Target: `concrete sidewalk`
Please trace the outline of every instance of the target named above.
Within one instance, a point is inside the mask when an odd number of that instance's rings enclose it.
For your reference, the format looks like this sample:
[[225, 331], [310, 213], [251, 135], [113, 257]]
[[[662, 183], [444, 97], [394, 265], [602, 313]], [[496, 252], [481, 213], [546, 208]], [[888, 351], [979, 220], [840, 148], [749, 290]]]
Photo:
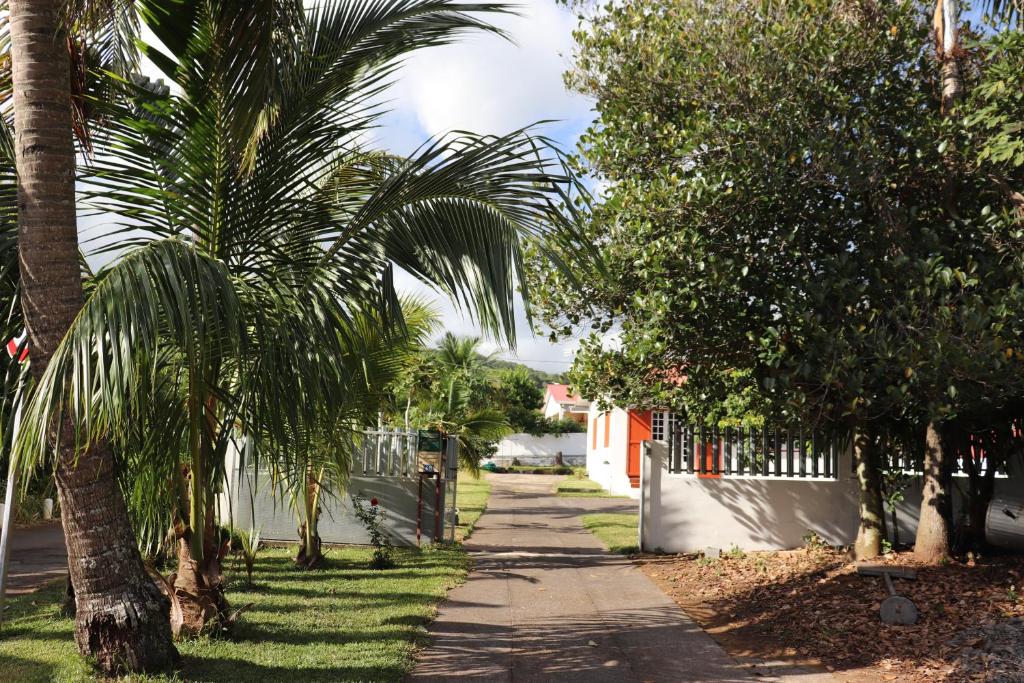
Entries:
[[46, 583], [55, 579], [67, 577], [67, 561], [65, 540], [60, 520], [55, 520], [32, 526], [15, 526], [12, 533], [10, 555], [8, 561], [8, 595], [17, 595], [32, 592]]
[[432, 638], [409, 680], [565, 681], [626, 683], [652, 681], [796, 681], [812, 683], [835, 680], [826, 674], [788, 670], [786, 676], [735, 662], [628, 559], [606, 553], [598, 540], [581, 527], [578, 516], [592, 512], [636, 512], [636, 502], [622, 499], [560, 498], [550, 492], [560, 477], [533, 475], [491, 475], [493, 489], [487, 508], [468, 544], [476, 565], [465, 584], [452, 591], [430, 628]]

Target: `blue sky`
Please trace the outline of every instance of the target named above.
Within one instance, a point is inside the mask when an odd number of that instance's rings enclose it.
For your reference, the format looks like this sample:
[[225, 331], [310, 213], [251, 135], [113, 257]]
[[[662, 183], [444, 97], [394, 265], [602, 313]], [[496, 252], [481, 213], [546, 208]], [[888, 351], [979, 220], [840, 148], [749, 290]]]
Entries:
[[[558, 143], [565, 150], [574, 150], [577, 139], [593, 118], [591, 102], [577, 94], [566, 91], [561, 77], [570, 64], [576, 18], [553, 0], [527, 0], [518, 2], [519, 17], [499, 17], [495, 23], [509, 34], [511, 42], [493, 35], [481, 34], [467, 37], [458, 44], [418, 52], [404, 64], [389, 97], [392, 109], [377, 132], [378, 144], [398, 153], [408, 153], [428, 137], [460, 128], [481, 133], [503, 133], [544, 120], [551, 121], [538, 130]], [[515, 353], [487, 341], [487, 350], [543, 370], [555, 372], [569, 368], [574, 341], [553, 345], [543, 336], [533, 336], [520, 306]], [[443, 330], [468, 335], [480, 335], [479, 327], [458, 312], [445, 300], [407, 276], [398, 278], [401, 287], [433, 299], [441, 312]]]

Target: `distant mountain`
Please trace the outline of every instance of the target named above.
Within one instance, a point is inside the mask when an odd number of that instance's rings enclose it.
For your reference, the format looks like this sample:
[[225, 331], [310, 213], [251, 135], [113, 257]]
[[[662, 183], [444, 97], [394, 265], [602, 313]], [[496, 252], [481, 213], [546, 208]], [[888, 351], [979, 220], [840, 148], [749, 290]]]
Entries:
[[518, 367], [523, 367], [533, 376], [542, 388], [549, 383], [564, 383], [565, 379], [563, 373], [552, 373], [539, 370], [524, 364], [502, 359], [492, 359], [484, 363], [489, 367], [500, 370], [505, 369], [512, 369]]

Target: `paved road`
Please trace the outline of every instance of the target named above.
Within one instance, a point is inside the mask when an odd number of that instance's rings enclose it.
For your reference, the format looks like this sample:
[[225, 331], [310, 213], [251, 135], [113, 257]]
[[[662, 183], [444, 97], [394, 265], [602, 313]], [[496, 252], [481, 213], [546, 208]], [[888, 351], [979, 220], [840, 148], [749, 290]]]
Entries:
[[10, 555], [8, 561], [8, 595], [15, 595], [32, 592], [44, 584], [55, 579], [65, 577], [67, 573], [67, 564], [66, 549], [62, 528], [59, 520], [27, 527], [15, 526], [12, 533]]
[[789, 670], [786, 676], [773, 675], [769, 667], [755, 670], [732, 659], [628, 559], [606, 553], [597, 539], [581, 527], [578, 516], [592, 512], [635, 512], [636, 502], [621, 499], [561, 498], [550, 493], [558, 477], [531, 475], [492, 475], [493, 491], [487, 508], [467, 545], [476, 563], [466, 583], [451, 592], [430, 629], [432, 641], [423, 651], [410, 681], [446, 681], [460, 679], [495, 681], [566, 681], [624, 683], [654, 681], [797, 681], [811, 683], [834, 680], [827, 675]]

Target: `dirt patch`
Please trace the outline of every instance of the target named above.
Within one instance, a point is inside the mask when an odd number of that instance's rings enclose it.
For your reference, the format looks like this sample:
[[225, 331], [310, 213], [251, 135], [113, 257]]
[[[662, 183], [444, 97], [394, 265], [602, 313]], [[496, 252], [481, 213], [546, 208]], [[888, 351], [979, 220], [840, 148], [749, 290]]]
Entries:
[[915, 567], [919, 575], [916, 581], [896, 580], [896, 589], [914, 601], [921, 613], [918, 625], [901, 627], [884, 625], [879, 618], [879, 605], [888, 593], [881, 578], [859, 577], [845, 555], [826, 549], [725, 555], [716, 560], [694, 556], [644, 556], [637, 559], [645, 572], [734, 656], [819, 665], [835, 673], [840, 680], [856, 683], [871, 681], [905, 681], [909, 683], [940, 681], [991, 680], [973, 671], [969, 677], [956, 669], [964, 644], [953, 640], [965, 631], [1024, 615], [1024, 557], [991, 557], [965, 563], [953, 562], [941, 567], [920, 567], [906, 554], [891, 554], [878, 563]]

